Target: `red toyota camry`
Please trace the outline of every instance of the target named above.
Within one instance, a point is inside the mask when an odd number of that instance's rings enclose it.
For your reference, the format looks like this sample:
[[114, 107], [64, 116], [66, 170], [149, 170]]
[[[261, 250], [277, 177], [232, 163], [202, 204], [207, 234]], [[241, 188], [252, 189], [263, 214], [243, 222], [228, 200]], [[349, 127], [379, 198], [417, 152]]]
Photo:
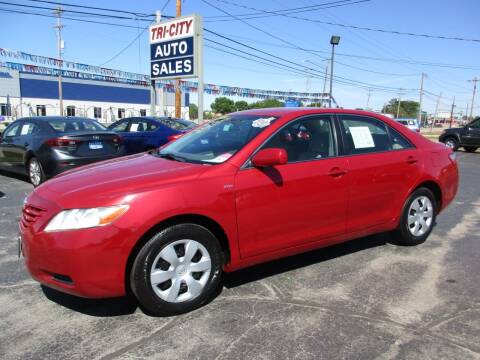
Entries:
[[132, 291], [144, 308], [157, 315], [183, 313], [204, 304], [215, 292], [220, 283], [221, 273], [380, 232], [391, 231], [404, 245], [416, 245], [426, 240], [432, 230], [437, 216], [454, 198], [458, 184], [458, 171], [454, 153], [442, 144], [434, 143], [391, 120], [378, 114], [360, 111], [305, 108], [290, 109], [282, 108], [245, 111], [231, 114], [205, 124], [158, 150], [87, 166], [60, 175], [38, 187], [26, 198], [20, 223], [21, 241], [27, 267], [34, 279], [49, 287], [83, 297], [97, 298], [121, 296]]

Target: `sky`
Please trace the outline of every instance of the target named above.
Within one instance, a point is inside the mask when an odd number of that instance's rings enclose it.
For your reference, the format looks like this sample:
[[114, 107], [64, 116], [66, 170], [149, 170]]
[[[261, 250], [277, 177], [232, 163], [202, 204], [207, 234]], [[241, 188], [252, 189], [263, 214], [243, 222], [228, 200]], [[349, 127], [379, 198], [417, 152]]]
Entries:
[[[204, 27], [233, 39], [304, 66], [313, 76], [294, 73], [243, 59], [209, 47], [204, 48], [204, 79], [205, 83], [263, 89], [322, 92], [324, 85], [323, 74], [331, 52], [330, 37], [334, 34], [342, 37], [336, 49], [334, 75], [355, 81], [356, 85], [333, 83], [333, 94], [339, 105], [346, 108], [365, 108], [369, 100], [369, 108], [378, 109], [401, 92], [401, 98], [418, 101], [421, 73], [427, 73], [424, 84], [425, 92], [423, 110], [433, 113], [440, 93], [439, 111], [449, 111], [455, 96], [455, 112], [464, 114], [471, 101], [473, 85], [469, 80], [480, 76], [480, 41], [462, 41], [410, 36], [362, 30], [279, 16], [245, 19], [241, 14], [262, 12], [247, 7], [268, 11], [275, 11], [330, 3], [335, 0], [184, 0], [182, 6], [184, 15], [195, 13], [203, 15]], [[427, 34], [480, 40], [480, 28], [478, 24], [480, 0], [367, 0], [349, 4], [297, 13], [293, 15], [318, 21], [420, 34]], [[134, 72], [149, 73], [149, 54], [148, 31], [143, 31], [149, 22], [134, 19], [128, 20], [112, 19], [85, 14], [66, 14], [65, 17], [130, 25], [134, 28], [127, 28], [82, 22], [64, 19], [63, 37], [66, 43], [64, 59]], [[54, 18], [14, 13], [5, 10], [15, 10], [51, 14], [49, 10], [0, 4], [0, 47], [41, 55], [55, 57], [57, 52]], [[151, 14], [163, 7], [165, 15], [175, 15], [175, 0], [106, 0], [100, 1], [56, 0], [65, 3], [110, 8]], [[18, 5], [52, 7], [56, 5], [26, 0], [5, 0], [10, 3]], [[205, 34], [206, 38], [224, 43], [251, 52], [247, 49], [210, 34]], [[207, 109], [215, 97], [206, 94], [205, 103]], [[480, 95], [476, 104], [473, 114], [480, 114]], [[391, 88], [387, 90], [374, 89], [379, 86]], [[224, 47], [206, 42], [204, 43], [228, 50]], [[373, 88], [368, 99], [368, 86]], [[96, 10], [74, 9], [87, 12]], [[431, 63], [443, 65], [434, 67]], [[245, 99], [250, 102], [256, 99]]]

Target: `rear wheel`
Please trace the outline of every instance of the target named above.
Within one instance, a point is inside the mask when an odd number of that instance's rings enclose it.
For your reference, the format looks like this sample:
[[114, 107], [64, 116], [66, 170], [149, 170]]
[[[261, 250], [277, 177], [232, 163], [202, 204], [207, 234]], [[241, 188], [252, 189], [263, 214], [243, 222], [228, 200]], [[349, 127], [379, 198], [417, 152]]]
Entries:
[[37, 158], [33, 157], [29, 160], [28, 165], [28, 171], [29, 179], [32, 185], [35, 187], [39, 186], [40, 184], [46, 180], [46, 178], [41, 164], [38, 160]]
[[202, 226], [194, 224], [180, 224], [164, 229], [152, 237], [139, 252], [134, 262], [130, 276], [130, 285], [133, 292], [142, 306], [151, 314], [159, 316], [173, 315], [188, 312], [206, 303], [215, 293], [220, 283], [223, 261], [222, 251], [216, 238], [209, 230]]
[[478, 147], [470, 146], [465, 146], [464, 149], [468, 152], [474, 152], [476, 151]]
[[426, 188], [419, 188], [412, 193], [405, 203], [399, 225], [394, 234], [398, 242], [403, 245], [416, 245], [424, 242], [430, 234], [435, 223], [437, 208], [436, 200], [432, 192]]
[[443, 143], [448, 147], [455, 151], [458, 149], [459, 145], [458, 140], [454, 137], [447, 137], [449, 138], [444, 139]]

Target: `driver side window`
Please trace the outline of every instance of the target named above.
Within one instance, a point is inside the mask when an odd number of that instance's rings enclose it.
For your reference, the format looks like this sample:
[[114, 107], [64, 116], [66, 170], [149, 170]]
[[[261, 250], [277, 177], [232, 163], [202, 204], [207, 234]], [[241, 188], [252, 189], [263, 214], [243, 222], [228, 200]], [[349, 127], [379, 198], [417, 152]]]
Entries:
[[470, 129], [471, 128], [479, 129], [480, 127], [480, 118], [475, 119], [477, 120], [472, 121], [469, 125]]
[[282, 148], [286, 150], [288, 157], [288, 163], [300, 162], [304, 161], [315, 160], [332, 157], [336, 155], [336, 148], [334, 140], [332, 122], [330, 116], [321, 115], [323, 116], [314, 116], [292, 122], [278, 131], [262, 148]]
[[118, 132], [125, 132], [127, 128], [129, 121], [130, 120], [122, 120], [115, 124], [116, 125], [112, 127], [111, 130]]

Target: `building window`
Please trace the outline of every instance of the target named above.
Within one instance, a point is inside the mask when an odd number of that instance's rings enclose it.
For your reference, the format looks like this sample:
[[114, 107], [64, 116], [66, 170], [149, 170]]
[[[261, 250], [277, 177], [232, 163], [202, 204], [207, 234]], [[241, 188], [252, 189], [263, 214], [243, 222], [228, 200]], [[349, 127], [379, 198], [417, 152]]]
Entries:
[[46, 106], [44, 105], [38, 105], [37, 104], [36, 109], [37, 116], [46, 116]]
[[67, 116], [75, 116], [75, 106], [67, 106], [66, 111], [67, 109]]
[[121, 108], [119, 108], [118, 111], [118, 118], [121, 119], [125, 117], [125, 109]]
[[95, 119], [102, 118], [102, 111], [101, 107], [94, 107], [94, 117]]
[[140, 116], [146, 116], [146, 109], [140, 109]]
[[4, 104], [0, 104], [0, 115], [3, 116], [11, 116], [11, 104], [7, 104], [3, 103]]

